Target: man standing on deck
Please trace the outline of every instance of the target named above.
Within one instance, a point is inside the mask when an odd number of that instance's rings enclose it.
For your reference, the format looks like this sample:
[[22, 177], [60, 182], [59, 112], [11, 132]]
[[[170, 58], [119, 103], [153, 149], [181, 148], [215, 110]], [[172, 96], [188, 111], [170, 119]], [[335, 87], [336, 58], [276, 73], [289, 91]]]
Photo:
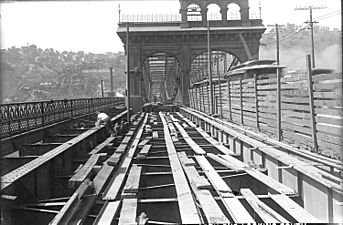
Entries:
[[95, 124], [97, 128], [98, 127], [101, 125], [105, 125], [106, 130], [112, 135], [110, 136], [115, 136], [115, 132], [113, 128], [112, 123], [109, 116], [105, 113], [102, 113], [98, 111], [96, 111], [97, 116], [97, 120]]

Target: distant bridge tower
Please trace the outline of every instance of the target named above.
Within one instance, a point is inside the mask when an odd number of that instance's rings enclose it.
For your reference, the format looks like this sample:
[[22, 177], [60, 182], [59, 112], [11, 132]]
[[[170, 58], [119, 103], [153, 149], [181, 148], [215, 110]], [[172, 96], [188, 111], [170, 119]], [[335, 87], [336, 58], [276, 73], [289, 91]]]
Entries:
[[[142, 93], [141, 83], [143, 72], [144, 62], [150, 57], [157, 53], [164, 53], [168, 56], [175, 57], [179, 65], [179, 70], [178, 78], [181, 82], [178, 93], [178, 97], [183, 105], [189, 105], [188, 90], [190, 86], [190, 71], [193, 60], [198, 56], [207, 52], [207, 30], [206, 26], [208, 20], [211, 28], [210, 32], [211, 48], [212, 51], [222, 51], [230, 54], [234, 56], [241, 62], [247, 61], [251, 58], [258, 58], [260, 39], [265, 29], [260, 18], [252, 20], [249, 16], [249, 7], [248, 0], [180, 0], [180, 8], [178, 19], [165, 17], [162, 18], [157, 16], [153, 18], [146, 16], [136, 17], [122, 15], [117, 32], [125, 46], [126, 34], [126, 22], [129, 22], [130, 30], [129, 40], [130, 56], [130, 65], [131, 95], [136, 103], [131, 106], [139, 110], [141, 106], [139, 99]], [[144, 87], [150, 87], [147, 82]]]

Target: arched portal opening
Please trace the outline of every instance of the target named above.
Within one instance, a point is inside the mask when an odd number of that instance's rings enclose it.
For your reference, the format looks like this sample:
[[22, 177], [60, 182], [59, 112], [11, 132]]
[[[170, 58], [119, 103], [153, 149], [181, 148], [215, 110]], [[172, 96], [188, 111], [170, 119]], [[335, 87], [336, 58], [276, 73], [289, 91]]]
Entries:
[[191, 5], [187, 6], [187, 21], [202, 21], [202, 17], [201, 10], [200, 6], [196, 4], [189, 4]]
[[235, 3], [230, 3], [229, 5], [228, 3], [227, 10], [227, 20], [241, 20], [241, 13], [240, 11], [241, 9], [239, 5]]
[[[234, 66], [239, 64], [238, 58], [231, 54], [223, 51], [214, 50], [209, 54], [206, 52], [198, 56], [192, 61], [190, 75], [190, 82], [189, 99], [191, 107], [206, 113], [209, 114], [215, 114], [221, 117], [223, 116], [223, 99], [227, 92], [225, 88], [227, 81], [224, 77], [227, 70]], [[209, 81], [210, 73], [212, 75], [211, 86]]]
[[170, 103], [178, 100], [177, 95], [180, 88], [180, 65], [176, 57], [170, 55], [166, 53], [154, 53], [154, 54], [146, 58], [142, 65], [142, 78], [141, 82], [142, 86], [142, 95], [145, 102], [155, 102]]
[[[220, 79], [224, 79], [224, 73], [232, 67], [241, 64], [237, 57], [232, 54], [227, 52], [214, 50], [215, 51], [211, 51], [211, 70], [212, 78], [216, 80]], [[192, 61], [191, 66], [190, 77], [190, 81], [191, 85], [208, 79], [209, 75], [209, 56], [208, 51], [204, 53], [199, 55]]]
[[222, 20], [222, 16], [220, 11], [220, 7], [216, 4], [212, 3], [207, 6], [208, 11], [207, 12], [207, 20]]

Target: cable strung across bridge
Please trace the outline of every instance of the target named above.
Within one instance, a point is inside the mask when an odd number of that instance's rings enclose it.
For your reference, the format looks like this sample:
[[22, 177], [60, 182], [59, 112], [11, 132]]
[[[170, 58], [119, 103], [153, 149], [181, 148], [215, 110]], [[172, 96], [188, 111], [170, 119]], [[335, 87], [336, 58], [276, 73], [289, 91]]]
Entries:
[[[132, 125], [128, 130], [120, 132], [117, 137], [102, 138], [102, 142], [89, 145], [91, 134], [84, 135], [89, 132], [100, 137], [103, 128], [90, 128], [65, 144], [75, 142], [74, 147], [82, 142], [84, 147], [78, 148], [66, 149], [58, 154], [53, 154], [59, 147], [53, 148], [27, 164], [32, 166], [37, 161], [45, 159], [47, 154], [52, 156], [46, 162], [19, 174], [15, 181], [2, 184], [3, 200], [7, 201], [5, 219], [11, 217], [12, 224], [165, 224], [240, 223], [271, 222], [275, 223], [288, 222], [318, 222], [326, 220], [317, 217], [310, 204], [309, 195], [315, 194], [317, 189], [312, 187], [323, 185], [328, 191], [326, 202], [328, 212], [334, 207], [329, 205], [337, 201], [334, 196], [343, 194], [337, 188], [339, 179], [325, 170], [321, 170], [308, 163], [298, 166], [288, 164], [292, 158], [294, 162], [301, 159], [282, 153], [272, 153], [272, 147], [265, 147], [257, 140], [227, 128], [220, 127], [215, 120], [208, 120], [205, 116], [186, 108], [180, 108], [180, 112], [161, 112], [139, 113], [130, 117]], [[24, 165], [5, 175], [7, 177], [25, 167]], [[31, 190], [22, 186], [22, 182], [31, 183]], [[124, 111], [115, 118], [126, 117]], [[281, 172], [283, 176], [278, 178], [274, 176]], [[251, 153], [248, 161], [246, 155]]]

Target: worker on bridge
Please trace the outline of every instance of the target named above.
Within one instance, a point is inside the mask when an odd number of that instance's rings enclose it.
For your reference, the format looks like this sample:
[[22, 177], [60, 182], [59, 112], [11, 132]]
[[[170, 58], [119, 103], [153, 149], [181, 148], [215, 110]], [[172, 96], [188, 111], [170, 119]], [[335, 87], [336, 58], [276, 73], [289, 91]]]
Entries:
[[106, 113], [102, 113], [98, 111], [96, 111], [97, 116], [97, 120], [95, 124], [97, 128], [98, 127], [101, 125], [104, 125], [106, 129], [111, 135], [112, 136], [116, 136], [116, 132], [114, 131], [112, 123], [110, 118]]

